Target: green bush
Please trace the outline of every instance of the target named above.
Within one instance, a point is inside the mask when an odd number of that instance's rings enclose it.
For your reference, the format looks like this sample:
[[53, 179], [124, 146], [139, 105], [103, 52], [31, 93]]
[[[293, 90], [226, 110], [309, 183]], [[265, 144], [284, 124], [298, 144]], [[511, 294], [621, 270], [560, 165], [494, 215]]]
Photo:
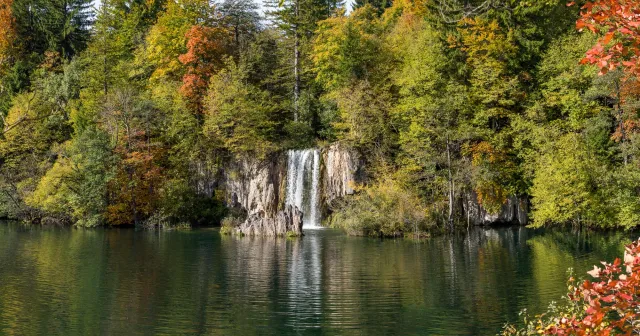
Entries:
[[239, 217], [231, 216], [226, 216], [221, 222], [221, 227], [220, 234], [225, 235], [229, 235], [233, 234], [234, 228], [238, 226], [242, 223], [242, 221]]
[[331, 227], [344, 229], [350, 235], [378, 236], [383, 237], [397, 237], [409, 235], [419, 237], [434, 227], [428, 220], [427, 210], [421, 199], [411, 190], [402, 186], [392, 179], [382, 179], [381, 181], [362, 189], [358, 193], [343, 200], [329, 220]]
[[172, 227], [181, 223], [188, 223], [196, 225], [210, 225], [217, 224], [226, 213], [226, 210], [221, 200], [221, 196], [217, 193], [212, 197], [208, 197], [204, 195], [199, 195], [188, 182], [186, 179], [171, 179], [166, 181], [160, 191], [161, 195], [159, 202], [157, 212], [163, 215]]

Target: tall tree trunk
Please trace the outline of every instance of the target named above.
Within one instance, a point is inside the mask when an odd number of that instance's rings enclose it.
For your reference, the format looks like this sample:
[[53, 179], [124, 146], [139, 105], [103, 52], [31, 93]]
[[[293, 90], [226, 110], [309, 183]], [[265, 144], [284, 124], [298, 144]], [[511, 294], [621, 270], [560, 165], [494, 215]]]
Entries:
[[130, 205], [132, 209], [133, 213], [133, 219], [135, 228], [136, 227], [138, 227], [138, 214], [136, 200], [133, 186], [131, 185], [131, 181], [135, 180], [134, 179], [133, 172], [134, 167], [128, 167], [129, 181], [128, 185], [130, 201]]
[[[106, 45], [107, 41], [103, 39], [102, 47], [103, 51], [103, 85], [104, 95], [106, 96], [108, 92], [107, 70], [107, 49]], [[106, 5], [104, 0], [103, 0], [101, 4], [102, 8], [101, 12], [106, 13]]]
[[454, 185], [451, 166], [451, 158], [449, 138], [447, 134], [446, 145], [447, 154], [448, 168], [448, 172], [449, 202], [448, 224], [449, 230], [453, 230], [453, 225], [454, 219], [453, 221], [454, 209]]
[[107, 75], [107, 61], [106, 50], [104, 51], [103, 60], [103, 80], [104, 78], [103, 85], [104, 95], [106, 96], [108, 92]]
[[466, 192], [466, 204], [467, 222], [467, 231], [469, 230], [470, 224], [470, 205], [469, 192]]
[[296, 0], [295, 5], [295, 9], [296, 23], [294, 27], [294, 121], [298, 121], [299, 117], [299, 107], [300, 85], [300, 54], [299, 21], [299, 0]]

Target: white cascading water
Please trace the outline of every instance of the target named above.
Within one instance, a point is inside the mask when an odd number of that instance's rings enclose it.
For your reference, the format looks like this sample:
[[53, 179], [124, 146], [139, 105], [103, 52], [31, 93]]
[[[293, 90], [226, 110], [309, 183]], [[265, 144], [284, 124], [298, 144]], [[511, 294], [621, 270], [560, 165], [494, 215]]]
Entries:
[[319, 184], [320, 176], [320, 151], [317, 149], [307, 149], [303, 150], [290, 150], [288, 153], [286, 204], [298, 207], [303, 213], [303, 229], [309, 229], [320, 228], [321, 217], [320, 208], [320, 188]]

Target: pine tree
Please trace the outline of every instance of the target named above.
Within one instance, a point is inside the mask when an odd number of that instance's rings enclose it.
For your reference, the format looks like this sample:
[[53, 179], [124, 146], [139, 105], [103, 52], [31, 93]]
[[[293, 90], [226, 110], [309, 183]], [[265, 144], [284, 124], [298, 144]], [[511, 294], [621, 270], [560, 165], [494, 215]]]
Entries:
[[354, 9], [360, 8], [366, 5], [370, 5], [375, 8], [377, 12], [379, 15], [383, 13], [386, 9], [392, 6], [393, 2], [392, 0], [356, 0], [353, 5]]
[[260, 29], [260, 17], [258, 13], [258, 5], [252, 0], [224, 0], [216, 9], [222, 14], [221, 23], [231, 31], [233, 35], [235, 54], [237, 56], [246, 48], [248, 43]]
[[319, 0], [280, 0], [277, 2], [268, 2], [267, 5], [273, 9], [267, 13], [278, 28], [282, 30], [291, 43], [292, 61], [292, 73], [293, 113], [294, 121], [298, 121], [300, 113], [300, 104], [301, 92], [305, 86], [310, 80], [310, 70], [307, 64], [309, 60], [308, 54], [310, 42], [317, 27], [317, 22], [327, 18], [337, 9], [342, 7], [343, 3], [338, 0], [323, 1]]
[[14, 0], [13, 8], [18, 37], [22, 44], [22, 51], [24, 55], [34, 54], [43, 55], [45, 51], [51, 51], [59, 53], [64, 57], [68, 59], [84, 49], [89, 37], [93, 14], [91, 9], [92, 1], [88, 0]]

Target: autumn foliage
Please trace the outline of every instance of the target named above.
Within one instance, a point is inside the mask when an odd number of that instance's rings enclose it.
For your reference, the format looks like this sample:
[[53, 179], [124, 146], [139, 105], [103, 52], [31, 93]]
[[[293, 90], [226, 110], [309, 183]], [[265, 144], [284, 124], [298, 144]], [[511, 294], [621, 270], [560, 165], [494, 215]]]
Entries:
[[1, 69], [9, 55], [10, 51], [15, 39], [15, 20], [12, 14], [11, 5], [12, 7], [13, 0], [0, 0], [0, 69]]
[[[478, 177], [475, 190], [479, 204], [483, 205], [487, 210], [493, 213], [497, 213], [506, 202], [509, 195], [507, 190], [498, 182], [505, 177], [500, 173], [499, 167], [504, 167], [508, 168], [513, 165], [510, 163], [506, 154], [493, 146], [488, 141], [482, 141], [473, 145], [467, 150], [471, 155], [471, 159], [472, 167]], [[497, 172], [495, 173], [487, 173], [489, 172]]]
[[115, 152], [120, 158], [116, 171], [116, 175], [109, 185], [112, 202], [108, 207], [106, 217], [111, 224], [116, 225], [129, 224], [133, 223], [137, 224], [143, 219], [148, 217], [152, 212], [159, 196], [158, 189], [161, 184], [162, 170], [156, 163], [157, 159], [161, 154], [161, 150], [153, 144], [148, 143], [146, 134], [142, 131], [136, 131], [125, 144], [124, 140], [115, 148]]
[[598, 0], [587, 2], [582, 8], [581, 16], [577, 22], [577, 28], [581, 30], [585, 28], [595, 33], [604, 33], [604, 35], [592, 49], [588, 51], [582, 62], [586, 64], [596, 64], [600, 69], [602, 74], [621, 66], [626, 72], [636, 74], [640, 73], [640, 8], [637, 1], [621, 0]]
[[187, 43], [187, 53], [183, 54], [179, 56], [179, 61], [186, 66], [187, 70], [183, 78], [183, 84], [181, 88], [181, 92], [189, 101], [194, 109], [201, 113], [202, 107], [201, 102], [208, 86], [209, 80], [214, 73], [223, 67], [225, 57], [228, 53], [228, 48], [231, 35], [225, 29], [217, 27], [210, 27], [195, 25], [186, 33]]
[[612, 263], [602, 262], [603, 267], [594, 266], [593, 270], [587, 273], [596, 280], [586, 280], [579, 284], [571, 277], [568, 296], [570, 304], [567, 308], [550, 316], [542, 315], [535, 321], [529, 325], [528, 330], [516, 330], [507, 328], [504, 335], [523, 335], [534, 334], [557, 335], [636, 335], [640, 333], [640, 240], [625, 247], [624, 260], [618, 258]]

